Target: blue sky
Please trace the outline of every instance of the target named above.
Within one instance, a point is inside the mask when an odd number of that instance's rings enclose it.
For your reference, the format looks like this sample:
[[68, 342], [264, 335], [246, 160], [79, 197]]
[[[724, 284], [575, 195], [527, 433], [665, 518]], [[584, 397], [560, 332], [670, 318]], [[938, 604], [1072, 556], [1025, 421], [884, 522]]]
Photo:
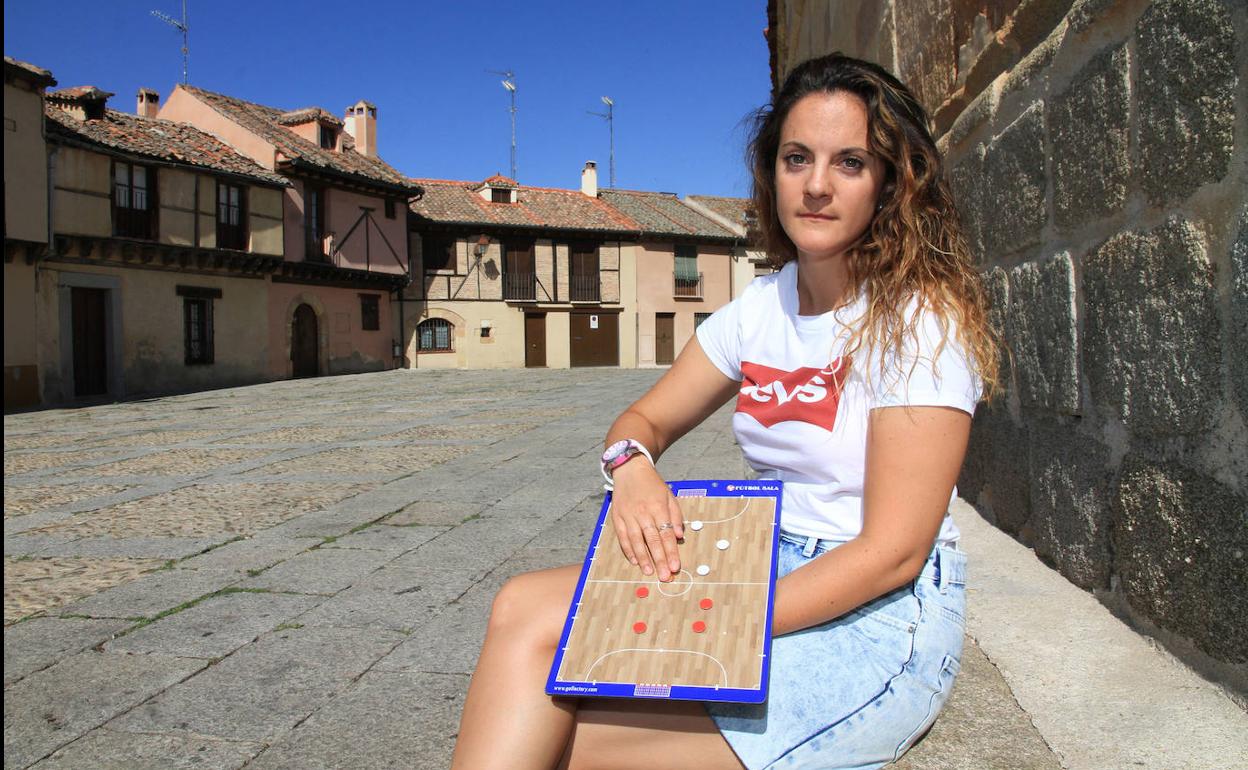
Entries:
[[[191, 84], [284, 109], [317, 105], [341, 116], [346, 106], [364, 97], [378, 106], [379, 154], [405, 174], [422, 177], [480, 180], [496, 172], [509, 173], [510, 132], [507, 93], [491, 70], [514, 70], [517, 83], [518, 177], [527, 185], [577, 188], [584, 160], [598, 160], [601, 186], [607, 185], [609, 144], [606, 121], [586, 113], [606, 110], [599, 97], [614, 98], [617, 186], [689, 194], [747, 195], [748, 179], [744, 166], [745, 116], [768, 100], [769, 84], [765, 0], [517, 0], [301, 2], [188, 0]], [[62, 87], [89, 84], [117, 93], [109, 106], [132, 112], [138, 87], [153, 87], [165, 97], [181, 79], [181, 34], [152, 16], [152, 9], [180, 17], [181, 0], [5, 0], [4, 11], [5, 54], [50, 69]]]

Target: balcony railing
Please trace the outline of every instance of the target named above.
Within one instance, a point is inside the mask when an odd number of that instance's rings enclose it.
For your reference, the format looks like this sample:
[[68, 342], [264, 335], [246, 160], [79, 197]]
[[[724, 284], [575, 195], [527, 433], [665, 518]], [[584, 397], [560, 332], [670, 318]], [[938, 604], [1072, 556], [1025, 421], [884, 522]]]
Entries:
[[503, 299], [511, 301], [536, 301], [536, 273], [505, 272], [502, 276], [503, 280]]
[[674, 273], [673, 278], [674, 283], [673, 294], [674, 298], [686, 298], [701, 299], [703, 296], [703, 273], [699, 272], [695, 278], [692, 274]]
[[570, 276], [570, 298], [572, 302], [600, 302], [600, 277], [598, 273], [584, 275], [574, 274]]

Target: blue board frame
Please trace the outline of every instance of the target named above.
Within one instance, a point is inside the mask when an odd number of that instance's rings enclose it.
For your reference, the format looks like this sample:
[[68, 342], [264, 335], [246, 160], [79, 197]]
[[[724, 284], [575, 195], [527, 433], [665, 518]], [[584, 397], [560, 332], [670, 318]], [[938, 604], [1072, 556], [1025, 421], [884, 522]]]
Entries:
[[587, 552], [547, 681], [545, 692], [551, 696], [637, 698], [750, 703], [762, 703], [766, 700], [769, 681], [776, 575], [782, 496], [782, 482], [774, 480], [689, 480], [668, 482], [668, 486], [677, 497], [696, 494], [708, 497], [765, 497], [774, 499], [774, 517], [772, 529], [770, 562], [761, 679], [757, 689], [594, 682], [563, 680], [558, 677], [577, 611], [591, 567], [591, 560], [603, 531], [612, 499], [612, 493], [607, 491]]

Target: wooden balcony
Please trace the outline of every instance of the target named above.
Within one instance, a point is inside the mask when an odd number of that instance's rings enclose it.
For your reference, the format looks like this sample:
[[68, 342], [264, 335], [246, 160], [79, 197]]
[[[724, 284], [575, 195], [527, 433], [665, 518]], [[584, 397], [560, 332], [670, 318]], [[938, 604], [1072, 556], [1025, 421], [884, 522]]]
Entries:
[[507, 301], [536, 301], [536, 273], [506, 272], [502, 274], [503, 284], [503, 299]]
[[695, 275], [691, 274], [675, 272], [673, 276], [673, 297], [680, 299], [703, 299], [704, 274], [700, 272]]
[[571, 302], [589, 302], [596, 303], [601, 301], [600, 283], [600, 274], [595, 273], [591, 274], [574, 274], [570, 276], [569, 290]]

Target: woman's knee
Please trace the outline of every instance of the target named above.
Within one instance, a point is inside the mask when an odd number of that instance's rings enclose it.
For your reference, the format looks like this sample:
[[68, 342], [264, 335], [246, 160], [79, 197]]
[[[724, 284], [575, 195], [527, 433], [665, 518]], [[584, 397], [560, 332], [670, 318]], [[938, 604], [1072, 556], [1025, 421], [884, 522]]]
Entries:
[[541, 642], [552, 636], [549, 643], [556, 643], [568, 608], [572, 588], [563, 586], [560, 577], [549, 570], [522, 574], [508, 580], [499, 591], [493, 602], [489, 623], [489, 632], [506, 634], [510, 637]]

